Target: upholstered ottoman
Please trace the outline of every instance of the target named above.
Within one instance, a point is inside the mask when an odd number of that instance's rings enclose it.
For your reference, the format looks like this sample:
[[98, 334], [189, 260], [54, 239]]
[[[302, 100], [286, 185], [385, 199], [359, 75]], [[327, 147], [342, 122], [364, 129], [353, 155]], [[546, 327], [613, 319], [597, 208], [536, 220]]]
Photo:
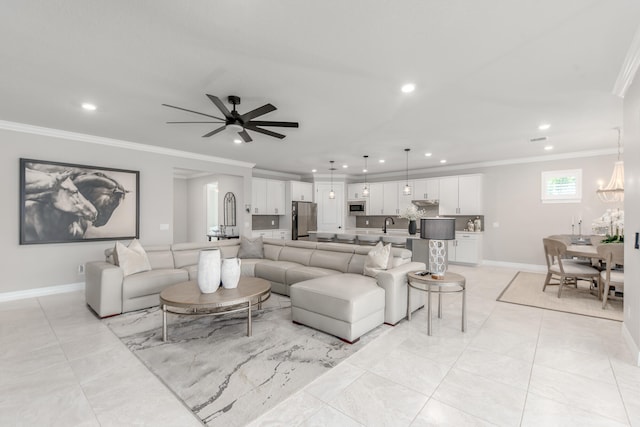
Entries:
[[338, 274], [304, 281], [291, 285], [290, 292], [293, 322], [308, 326], [336, 336], [350, 343], [357, 341], [362, 335], [380, 325], [384, 322], [385, 296], [385, 291], [377, 285], [376, 279], [358, 274]]

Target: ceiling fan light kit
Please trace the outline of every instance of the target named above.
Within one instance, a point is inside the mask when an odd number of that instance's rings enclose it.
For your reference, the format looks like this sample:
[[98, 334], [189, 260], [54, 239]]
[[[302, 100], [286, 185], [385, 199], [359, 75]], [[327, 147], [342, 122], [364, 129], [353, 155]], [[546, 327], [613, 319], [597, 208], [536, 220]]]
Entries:
[[253, 110], [243, 114], [239, 114], [235, 107], [241, 103], [241, 98], [234, 95], [228, 96], [227, 100], [233, 107], [231, 112], [217, 96], [206, 94], [209, 99], [218, 109], [222, 113], [223, 117], [219, 117], [171, 105], [167, 104], [161, 104], [164, 106], [208, 117], [218, 121], [178, 121], [166, 122], [170, 124], [203, 123], [219, 123], [223, 126], [203, 135], [203, 137], [210, 137], [228, 128], [232, 131], [237, 133], [245, 142], [249, 142], [253, 141], [247, 130], [281, 139], [285, 138], [285, 135], [261, 128], [264, 127], [284, 127], [299, 128], [299, 122], [266, 121], [252, 120], [258, 117], [278, 109], [271, 104], [266, 104]]

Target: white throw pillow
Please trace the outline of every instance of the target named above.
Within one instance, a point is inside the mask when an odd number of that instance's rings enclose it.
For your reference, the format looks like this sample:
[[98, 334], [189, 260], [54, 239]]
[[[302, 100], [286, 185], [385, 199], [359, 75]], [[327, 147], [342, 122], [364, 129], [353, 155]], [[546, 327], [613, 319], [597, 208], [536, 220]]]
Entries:
[[147, 255], [145, 251], [137, 239], [133, 239], [130, 243], [128, 247], [119, 242], [116, 242], [114, 254], [115, 254], [116, 265], [120, 266], [123, 270], [124, 276], [127, 276], [136, 273], [151, 270], [151, 267]]
[[392, 247], [390, 243], [385, 246], [382, 242], [378, 242], [374, 248], [368, 253], [365, 263], [364, 270], [364, 274], [371, 277], [376, 277], [378, 273], [391, 267], [392, 263], [392, 253], [391, 249]]

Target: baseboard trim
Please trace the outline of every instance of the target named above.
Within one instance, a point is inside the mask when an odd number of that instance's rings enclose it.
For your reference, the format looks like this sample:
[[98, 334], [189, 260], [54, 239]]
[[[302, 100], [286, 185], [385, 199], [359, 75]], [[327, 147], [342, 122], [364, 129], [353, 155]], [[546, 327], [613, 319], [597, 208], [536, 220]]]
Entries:
[[0, 293], [0, 302], [3, 302], [38, 297], [84, 290], [85, 286], [85, 282], [78, 282], [69, 284], [52, 286], [11, 292]]
[[624, 339], [636, 362], [636, 366], [640, 366], [640, 349], [632, 337], [627, 327], [626, 322], [623, 322], [622, 327], [622, 334]]
[[522, 263], [515, 263], [499, 261], [487, 260], [483, 260], [482, 265], [485, 266], [498, 267], [511, 268], [519, 270], [529, 271], [534, 272], [540, 272], [547, 273], [547, 266], [545, 265], [528, 264]]

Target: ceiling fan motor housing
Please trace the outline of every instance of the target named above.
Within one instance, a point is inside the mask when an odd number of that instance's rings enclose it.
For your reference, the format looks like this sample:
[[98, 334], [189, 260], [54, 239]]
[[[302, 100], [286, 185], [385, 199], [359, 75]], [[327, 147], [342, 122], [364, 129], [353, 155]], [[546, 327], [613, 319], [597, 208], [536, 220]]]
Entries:
[[228, 102], [233, 105], [240, 105], [241, 103], [241, 98], [237, 96], [231, 95], [229, 96], [228, 97]]

